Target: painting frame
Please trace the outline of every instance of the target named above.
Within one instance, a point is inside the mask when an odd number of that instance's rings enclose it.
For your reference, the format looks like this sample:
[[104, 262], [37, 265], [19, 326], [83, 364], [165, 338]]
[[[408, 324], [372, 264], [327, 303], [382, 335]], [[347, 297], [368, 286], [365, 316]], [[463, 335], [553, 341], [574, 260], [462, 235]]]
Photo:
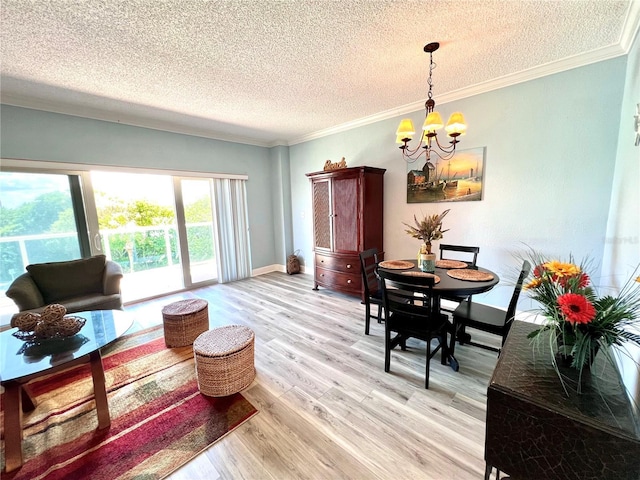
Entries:
[[431, 159], [426, 159], [421, 167], [415, 168], [421, 160], [407, 165], [407, 203], [430, 203], [476, 201], [481, 201], [484, 197], [484, 175], [486, 163], [486, 146], [457, 150], [450, 159], [444, 160], [433, 154]]

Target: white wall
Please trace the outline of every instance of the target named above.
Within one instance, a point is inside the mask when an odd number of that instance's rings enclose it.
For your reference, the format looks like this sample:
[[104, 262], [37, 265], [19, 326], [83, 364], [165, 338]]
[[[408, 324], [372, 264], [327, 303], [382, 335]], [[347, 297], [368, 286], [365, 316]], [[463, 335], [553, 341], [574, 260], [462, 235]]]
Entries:
[[[405, 233], [402, 222], [410, 222], [414, 214], [430, 214], [452, 209], [445, 220], [445, 242], [480, 246], [479, 264], [498, 273], [503, 280], [500, 286], [476, 300], [505, 307], [512, 290], [510, 283], [520, 262], [513, 256], [523, 253], [526, 244], [550, 255], [590, 256], [599, 270], [606, 237], [624, 86], [626, 57], [620, 57], [436, 107], [445, 119], [452, 111], [459, 110], [465, 114], [469, 127], [467, 135], [462, 138], [460, 148], [486, 147], [484, 198], [479, 202], [406, 204], [406, 166], [395, 143], [395, 130], [400, 117], [290, 147], [294, 238], [294, 248], [300, 249], [306, 265], [312, 264], [312, 229], [310, 184], [304, 173], [321, 170], [326, 159], [336, 161], [345, 156], [348, 166], [366, 165], [385, 168], [385, 208], [384, 247], [387, 258], [413, 258], [420, 244]], [[415, 124], [421, 124], [425, 113], [417, 112], [412, 117]], [[519, 308], [527, 308], [526, 301]]]

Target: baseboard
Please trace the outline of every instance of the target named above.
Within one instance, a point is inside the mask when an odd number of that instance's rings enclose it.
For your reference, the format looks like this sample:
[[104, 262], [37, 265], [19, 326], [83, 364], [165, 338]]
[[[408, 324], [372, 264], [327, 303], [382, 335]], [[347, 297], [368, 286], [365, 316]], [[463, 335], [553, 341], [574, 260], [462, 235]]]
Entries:
[[[252, 276], [256, 276], [265, 274], [276, 271], [286, 273], [286, 266], [281, 264], [273, 264], [271, 265], [252, 270]], [[307, 273], [304, 265], [300, 265], [300, 273], [306, 274]], [[312, 275], [313, 268], [310, 273]]]

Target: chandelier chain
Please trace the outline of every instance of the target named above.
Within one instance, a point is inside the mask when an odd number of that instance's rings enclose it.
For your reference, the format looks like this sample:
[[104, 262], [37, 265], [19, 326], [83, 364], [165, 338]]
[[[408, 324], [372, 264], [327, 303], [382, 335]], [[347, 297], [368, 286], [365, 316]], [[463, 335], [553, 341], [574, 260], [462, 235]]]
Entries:
[[429, 77], [427, 82], [429, 87], [428, 94], [428, 98], [432, 100], [432, 90], [433, 86], [432, 79], [432, 74], [433, 70], [436, 66], [436, 65], [433, 61], [432, 57], [433, 53], [430, 53], [430, 54]]

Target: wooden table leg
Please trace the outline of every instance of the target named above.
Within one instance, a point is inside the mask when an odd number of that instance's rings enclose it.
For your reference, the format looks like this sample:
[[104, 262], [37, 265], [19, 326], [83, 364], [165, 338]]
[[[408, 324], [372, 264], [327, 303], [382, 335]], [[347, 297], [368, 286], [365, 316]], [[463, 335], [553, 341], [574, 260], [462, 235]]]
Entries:
[[94, 395], [98, 419], [98, 428], [101, 429], [106, 428], [110, 426], [110, 417], [106, 389], [106, 382], [100, 352], [101, 351], [97, 350], [90, 354], [90, 359], [94, 388]]
[[4, 418], [5, 460], [5, 471], [10, 472], [21, 467], [23, 462], [22, 447], [22, 410], [21, 406], [22, 400], [22, 385], [17, 382], [10, 381], [3, 384], [5, 388], [5, 403], [4, 407], [5, 411]]
[[[446, 348], [446, 361], [444, 357], [441, 363], [444, 365], [448, 362], [451, 368], [455, 371], [459, 371], [459, 364], [457, 360], [454, 355], [455, 343], [455, 330], [451, 335], [451, 341], [449, 344], [446, 342], [448, 334], [445, 338], [445, 345], [442, 346], [442, 348]], [[433, 311], [440, 315], [441, 312], [441, 300], [439, 296], [433, 295]], [[453, 325], [449, 323], [448, 329], [449, 331], [453, 330]]]
[[22, 398], [21, 402], [22, 404], [22, 412], [30, 412], [36, 409], [36, 403], [31, 396], [26, 388], [22, 386], [21, 396]]

